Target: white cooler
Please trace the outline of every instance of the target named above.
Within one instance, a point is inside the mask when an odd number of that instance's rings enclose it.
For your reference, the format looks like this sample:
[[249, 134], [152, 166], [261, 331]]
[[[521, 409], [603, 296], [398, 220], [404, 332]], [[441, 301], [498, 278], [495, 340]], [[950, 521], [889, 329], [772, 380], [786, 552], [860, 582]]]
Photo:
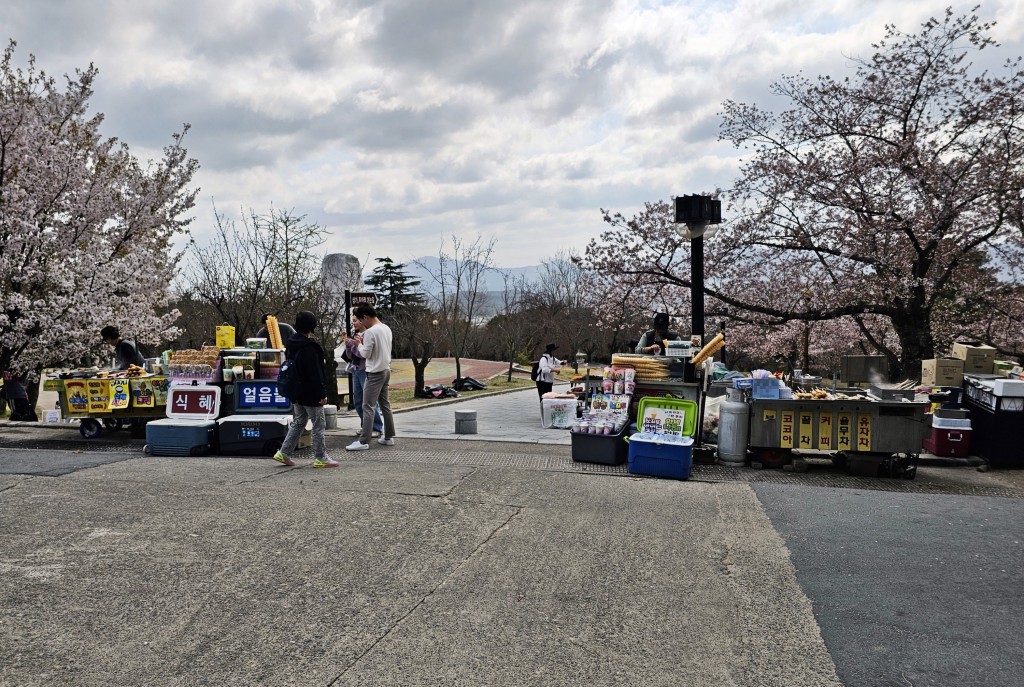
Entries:
[[218, 386], [173, 386], [169, 389], [166, 410], [167, 418], [151, 421], [146, 424], [146, 444], [143, 450], [148, 454], [162, 456], [194, 456], [209, 453], [216, 444], [217, 423], [216, 418], [220, 410], [221, 390]]

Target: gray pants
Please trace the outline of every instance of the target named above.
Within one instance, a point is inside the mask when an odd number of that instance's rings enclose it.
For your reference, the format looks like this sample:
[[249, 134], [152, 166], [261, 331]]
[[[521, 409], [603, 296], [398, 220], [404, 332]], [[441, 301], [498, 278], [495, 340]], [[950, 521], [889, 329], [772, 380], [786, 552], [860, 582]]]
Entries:
[[372, 425], [374, 421], [374, 405], [378, 408], [382, 417], [384, 426], [383, 438], [393, 438], [395, 434], [394, 422], [389, 399], [388, 390], [391, 373], [389, 369], [381, 372], [366, 372], [366, 383], [363, 390], [362, 432], [359, 439], [361, 443], [369, 444], [372, 434]]
[[289, 457], [295, 449], [301, 434], [304, 430], [308, 419], [312, 421], [312, 443], [315, 459], [326, 459], [325, 423], [324, 406], [308, 406], [293, 404], [293, 418], [282, 446], [281, 452]]

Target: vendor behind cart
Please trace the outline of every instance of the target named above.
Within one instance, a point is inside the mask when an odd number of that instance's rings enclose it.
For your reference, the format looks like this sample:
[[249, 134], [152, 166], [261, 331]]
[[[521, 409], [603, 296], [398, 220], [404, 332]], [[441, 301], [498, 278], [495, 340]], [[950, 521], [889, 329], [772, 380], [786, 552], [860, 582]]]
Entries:
[[670, 316], [663, 312], [655, 315], [653, 321], [653, 328], [643, 334], [636, 345], [635, 352], [641, 354], [664, 355], [663, 341], [682, 341], [679, 334], [669, 330], [670, 324]]
[[143, 367], [145, 360], [133, 342], [123, 339], [117, 327], [108, 325], [102, 329], [100, 333], [103, 341], [114, 348], [115, 365], [114, 370], [127, 370], [132, 365]]

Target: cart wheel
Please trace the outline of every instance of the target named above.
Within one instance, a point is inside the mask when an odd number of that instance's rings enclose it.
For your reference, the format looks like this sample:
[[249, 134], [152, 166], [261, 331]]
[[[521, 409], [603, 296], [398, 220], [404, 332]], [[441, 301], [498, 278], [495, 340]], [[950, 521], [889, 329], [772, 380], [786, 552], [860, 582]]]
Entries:
[[283, 443], [280, 439], [273, 439], [265, 442], [263, 449], [263, 455], [271, 457], [282, 447]]
[[917, 466], [913, 466], [904, 471], [903, 477], [908, 480], [912, 480], [916, 477]]
[[102, 425], [96, 419], [90, 418], [83, 418], [80, 423], [80, 433], [83, 438], [88, 439], [93, 439], [99, 437], [102, 433]]
[[116, 431], [122, 429], [124, 425], [122, 418], [105, 418], [103, 421], [103, 426], [109, 431]]
[[200, 456], [206, 454], [206, 448], [203, 446], [194, 446], [190, 448], [189, 455], [192, 456]]
[[149, 455], [151, 452], [150, 448], [148, 444], [145, 444], [142, 449], [144, 454]]

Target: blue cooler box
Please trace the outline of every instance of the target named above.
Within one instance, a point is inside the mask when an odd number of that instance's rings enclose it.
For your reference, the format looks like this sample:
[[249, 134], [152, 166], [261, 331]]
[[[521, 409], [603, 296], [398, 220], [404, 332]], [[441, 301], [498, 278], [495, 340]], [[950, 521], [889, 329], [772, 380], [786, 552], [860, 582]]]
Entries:
[[645, 475], [685, 480], [689, 478], [691, 472], [693, 440], [690, 436], [670, 442], [647, 438], [642, 434], [635, 434], [629, 438], [628, 469], [629, 474]]
[[169, 389], [166, 410], [167, 418], [151, 421], [146, 424], [146, 445], [143, 450], [146, 454], [162, 456], [190, 456], [203, 455], [211, 452], [216, 443], [217, 424], [215, 420], [220, 410], [221, 390], [218, 386], [173, 386]]

